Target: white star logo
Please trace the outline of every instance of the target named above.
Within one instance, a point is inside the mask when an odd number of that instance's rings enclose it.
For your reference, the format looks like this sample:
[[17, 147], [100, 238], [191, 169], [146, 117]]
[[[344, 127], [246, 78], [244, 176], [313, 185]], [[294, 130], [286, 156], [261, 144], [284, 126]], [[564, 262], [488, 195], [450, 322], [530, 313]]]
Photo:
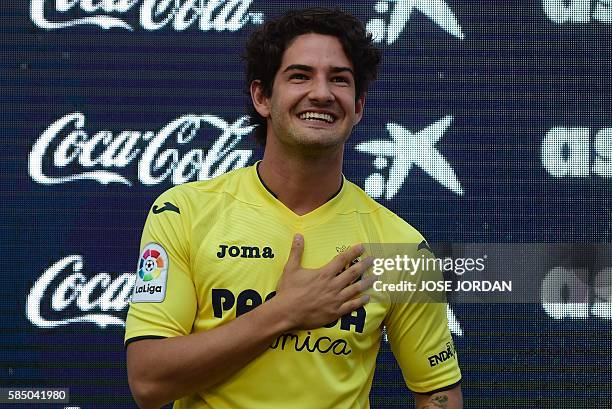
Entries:
[[400, 125], [393, 123], [387, 123], [387, 129], [392, 140], [375, 140], [361, 143], [356, 146], [356, 150], [376, 156], [374, 166], [378, 169], [385, 169], [388, 165], [388, 159], [391, 160], [388, 180], [385, 181], [384, 176], [379, 173], [374, 173], [367, 178], [365, 184], [365, 192], [375, 198], [380, 198], [384, 193], [386, 200], [394, 197], [403, 185], [413, 165], [417, 166], [445, 187], [458, 195], [463, 195], [464, 191], [453, 169], [437, 149], [435, 145], [440, 139], [453, 120], [453, 116], [447, 116], [415, 134]]
[[380, 13], [387, 13], [390, 1], [395, 4], [391, 13], [389, 24], [387, 25], [384, 19], [372, 19], [367, 24], [367, 30], [373, 35], [374, 41], [379, 42], [383, 41], [386, 33], [386, 40], [387, 44], [391, 44], [397, 39], [411, 17], [412, 13], [415, 9], [421, 12], [448, 33], [462, 40], [464, 39], [464, 35], [456, 17], [448, 5], [444, 0], [388, 0], [376, 2], [375, 10]]

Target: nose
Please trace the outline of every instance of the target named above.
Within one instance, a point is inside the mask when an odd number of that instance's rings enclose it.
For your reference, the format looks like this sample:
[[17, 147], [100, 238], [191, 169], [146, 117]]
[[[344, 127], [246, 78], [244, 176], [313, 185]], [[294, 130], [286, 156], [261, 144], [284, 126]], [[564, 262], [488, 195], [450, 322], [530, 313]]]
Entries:
[[308, 96], [310, 100], [314, 103], [324, 104], [328, 104], [334, 101], [335, 97], [333, 93], [327, 78], [319, 77], [313, 79], [311, 88]]

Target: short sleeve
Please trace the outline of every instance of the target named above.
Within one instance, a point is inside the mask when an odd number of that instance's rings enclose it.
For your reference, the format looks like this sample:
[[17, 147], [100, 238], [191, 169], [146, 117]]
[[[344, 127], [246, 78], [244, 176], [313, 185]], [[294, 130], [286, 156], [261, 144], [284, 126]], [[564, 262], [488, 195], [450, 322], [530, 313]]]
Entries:
[[179, 336], [189, 334], [193, 326], [197, 307], [196, 293], [189, 266], [189, 229], [187, 200], [173, 188], [160, 196], [154, 203], [149, 213], [144, 227], [140, 244], [140, 250], [135, 275], [135, 282], [126, 321], [125, 343], [144, 338], [155, 338]]
[[[428, 393], [451, 388], [459, 383], [461, 379], [461, 374], [458, 364], [457, 354], [448, 325], [447, 314], [447, 304], [443, 302], [432, 302], [399, 302], [390, 306], [390, 310], [385, 320], [388, 338], [394, 355], [400, 366], [407, 385], [411, 391], [418, 393]], [[441, 280], [442, 276], [438, 271], [418, 272], [419, 280]]]

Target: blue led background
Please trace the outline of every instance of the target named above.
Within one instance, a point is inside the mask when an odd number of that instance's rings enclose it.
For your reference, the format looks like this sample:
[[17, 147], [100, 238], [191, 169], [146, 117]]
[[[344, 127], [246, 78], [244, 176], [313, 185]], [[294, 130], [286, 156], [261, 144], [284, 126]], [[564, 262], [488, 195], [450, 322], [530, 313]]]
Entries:
[[[69, 386], [72, 405], [88, 408], [135, 408], [127, 385], [122, 322], [127, 310], [120, 298], [121, 283], [136, 266], [140, 233], [153, 198], [178, 182], [209, 176], [220, 170], [253, 163], [263, 154], [250, 137], [234, 133], [222, 145], [223, 125], [243, 129], [247, 103], [240, 57], [247, 35], [261, 24], [288, 9], [312, 5], [339, 6], [359, 17], [375, 35], [384, 55], [379, 77], [367, 94], [366, 113], [346, 147], [345, 175], [422, 232], [430, 242], [549, 243], [611, 241], [612, 153], [612, 5], [608, 0], [472, 1], [443, 0], [421, 1], [197, 1], [190, 12], [186, 1], [139, 0], [91, 1], [3, 1], [0, 34], [0, 89], [2, 261], [0, 363], [0, 386]], [[453, 328], [463, 374], [465, 408], [612, 408], [612, 306], [597, 314], [588, 304], [584, 313], [572, 309], [562, 318], [552, 318], [540, 304], [454, 305], [458, 325]], [[387, 345], [383, 343], [371, 398], [372, 408], [406, 408], [411, 399]], [[61, 292], [69, 279], [81, 284], [101, 280], [79, 304], [76, 292]], [[154, 149], [156, 137], [173, 128], [159, 149]], [[43, 281], [61, 261], [66, 263], [45, 286]], [[379, 148], [390, 143], [396, 155], [385, 155]], [[405, 166], [392, 176], [402, 154]], [[117, 293], [102, 293], [114, 281]]]

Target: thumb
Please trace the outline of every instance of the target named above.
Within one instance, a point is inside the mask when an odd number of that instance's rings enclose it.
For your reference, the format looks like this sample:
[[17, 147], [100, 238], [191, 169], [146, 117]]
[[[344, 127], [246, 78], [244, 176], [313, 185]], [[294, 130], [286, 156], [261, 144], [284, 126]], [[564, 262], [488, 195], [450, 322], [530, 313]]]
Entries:
[[301, 267], [301, 259], [303, 254], [304, 248], [304, 239], [301, 234], [297, 233], [293, 239], [292, 245], [286, 266], [286, 270], [292, 271], [297, 269]]

